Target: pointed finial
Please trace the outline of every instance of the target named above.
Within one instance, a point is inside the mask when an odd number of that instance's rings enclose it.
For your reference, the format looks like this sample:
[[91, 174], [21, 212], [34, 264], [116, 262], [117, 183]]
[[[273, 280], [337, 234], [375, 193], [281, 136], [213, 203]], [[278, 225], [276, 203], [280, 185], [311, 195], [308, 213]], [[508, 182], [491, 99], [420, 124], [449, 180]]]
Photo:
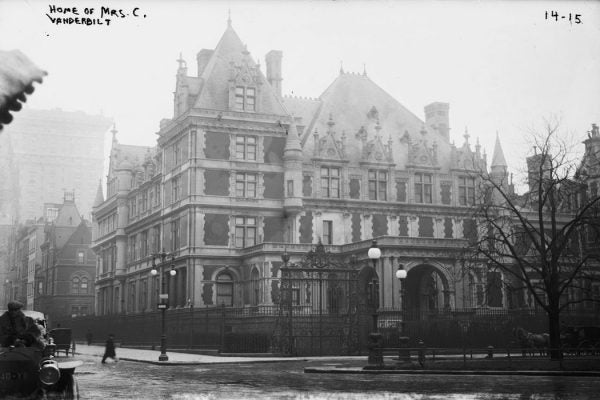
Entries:
[[376, 135], [379, 136], [381, 128], [380, 122], [378, 117], [377, 119], [375, 128], [376, 130]]
[[343, 61], [340, 61], [340, 75], [344, 74], [343, 65]]
[[118, 131], [116, 129], [116, 123], [113, 123], [113, 127], [111, 131], [112, 135], [112, 139], [114, 143], [116, 140], [116, 135]]
[[363, 64], [363, 76], [367, 76], [366, 68], [366, 64], [364, 62]]
[[469, 138], [470, 136], [468, 132], [468, 129], [465, 125], [465, 134], [463, 136], [465, 139], [465, 143], [468, 144], [469, 144]]
[[185, 67], [186, 66], [186, 62], [185, 61], [182, 57], [182, 52], [180, 52], [179, 57], [180, 58], [176, 60], [179, 64], [179, 69], [181, 69]]
[[328, 133], [331, 133], [334, 125], [335, 125], [335, 121], [334, 123], [331, 112], [329, 115], [329, 119], [327, 123], [328, 127]]
[[228, 18], [227, 23], [229, 28], [230, 27], [232, 26], [231, 15], [231, 11], [232, 10], [228, 9]]

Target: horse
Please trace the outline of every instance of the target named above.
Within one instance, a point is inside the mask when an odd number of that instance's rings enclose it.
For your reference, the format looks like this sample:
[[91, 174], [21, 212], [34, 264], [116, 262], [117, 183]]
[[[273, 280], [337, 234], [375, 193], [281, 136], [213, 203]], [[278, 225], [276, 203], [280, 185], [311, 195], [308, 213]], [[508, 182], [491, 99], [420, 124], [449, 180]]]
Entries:
[[523, 358], [529, 353], [531, 355], [535, 355], [535, 350], [539, 351], [540, 355], [541, 356], [545, 355], [549, 347], [550, 342], [549, 338], [549, 334], [545, 333], [539, 334], [529, 332], [524, 329], [519, 327], [513, 329], [513, 334], [517, 339], [522, 350]]

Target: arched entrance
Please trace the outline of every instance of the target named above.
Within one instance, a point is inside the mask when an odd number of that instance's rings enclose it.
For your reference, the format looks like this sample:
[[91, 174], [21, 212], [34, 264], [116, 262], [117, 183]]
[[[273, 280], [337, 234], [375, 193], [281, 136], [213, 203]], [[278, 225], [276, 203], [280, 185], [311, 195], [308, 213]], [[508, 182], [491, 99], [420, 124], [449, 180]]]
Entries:
[[442, 310], [449, 308], [450, 304], [448, 280], [442, 271], [434, 266], [427, 264], [421, 264], [409, 269], [404, 283], [405, 287], [404, 301], [406, 302], [404, 309], [405, 310], [407, 319], [423, 319]]

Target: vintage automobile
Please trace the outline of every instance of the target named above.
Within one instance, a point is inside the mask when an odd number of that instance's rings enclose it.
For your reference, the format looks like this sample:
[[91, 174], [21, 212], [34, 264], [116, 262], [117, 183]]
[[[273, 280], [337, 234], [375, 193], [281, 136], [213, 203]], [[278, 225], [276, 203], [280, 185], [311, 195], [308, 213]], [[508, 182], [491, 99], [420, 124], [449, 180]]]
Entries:
[[[54, 357], [56, 348], [50, 339], [49, 343], [45, 343], [41, 346], [19, 347], [12, 346], [8, 347], [0, 347], [0, 398], [53, 399], [79, 399], [79, 392], [74, 373], [76, 367], [83, 363], [79, 361], [62, 361]], [[25, 315], [34, 319], [41, 329], [44, 336], [46, 336], [46, 322], [43, 314], [35, 311], [23, 310]]]

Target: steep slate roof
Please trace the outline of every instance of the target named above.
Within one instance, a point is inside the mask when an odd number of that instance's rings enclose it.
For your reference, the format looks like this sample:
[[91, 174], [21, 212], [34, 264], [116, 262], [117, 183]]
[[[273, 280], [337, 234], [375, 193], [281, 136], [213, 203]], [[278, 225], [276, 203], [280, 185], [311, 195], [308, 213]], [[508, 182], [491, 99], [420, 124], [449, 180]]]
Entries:
[[[444, 166], [449, 164], [450, 145], [447, 139], [429, 130], [424, 122], [376, 84], [365, 74], [341, 73], [323, 93], [318, 100], [297, 99], [288, 97], [284, 98], [286, 106], [291, 113], [302, 117], [305, 128], [301, 139], [306, 157], [313, 155], [314, 143], [313, 135], [316, 129], [322, 138], [330, 128], [328, 124], [330, 116], [335, 124], [333, 128], [336, 139], [340, 139], [344, 131], [348, 145], [346, 151], [350, 160], [358, 160], [361, 155], [361, 144], [356, 135], [362, 126], [367, 133], [367, 140], [371, 141], [375, 137], [377, 123], [379, 120], [381, 141], [386, 144], [391, 136], [394, 161], [399, 167], [407, 163], [408, 155], [408, 143], [399, 141], [407, 131], [413, 143], [425, 140], [430, 148], [435, 140], [438, 147], [438, 165]], [[425, 134], [421, 133], [425, 126]]]
[[[201, 75], [202, 85], [199, 94], [193, 107], [206, 109], [229, 110], [229, 82], [231, 71], [231, 63], [237, 65], [245, 63], [252, 68], [257, 67], [255, 63], [237, 34], [229, 24], [227, 28], [216, 47]], [[261, 83], [261, 95], [257, 97], [257, 106], [260, 113], [283, 115], [289, 115], [283, 104], [269, 84], [263, 74], [259, 71]]]

